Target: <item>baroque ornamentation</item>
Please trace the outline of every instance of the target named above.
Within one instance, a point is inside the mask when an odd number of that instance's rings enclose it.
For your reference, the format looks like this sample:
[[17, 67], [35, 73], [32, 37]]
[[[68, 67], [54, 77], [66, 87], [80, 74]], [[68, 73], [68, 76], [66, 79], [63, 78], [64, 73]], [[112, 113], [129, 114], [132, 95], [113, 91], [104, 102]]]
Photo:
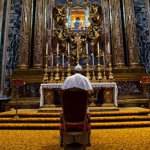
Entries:
[[[54, 49], [54, 54], [58, 53], [57, 52], [57, 45], [59, 42], [59, 47], [61, 47], [61, 52], [59, 53], [65, 53], [63, 54], [67, 55], [67, 43], [70, 43], [71, 52], [71, 59], [70, 59], [73, 65], [80, 62], [80, 58], [86, 57], [86, 51], [85, 47], [86, 43], [90, 43], [91, 44], [91, 48], [93, 53], [97, 53], [96, 50], [98, 40], [103, 41], [102, 36], [103, 36], [102, 25], [102, 9], [100, 5], [99, 5], [95, 2], [91, 4], [90, 3], [89, 1], [81, 3], [79, 2], [74, 3], [70, 2], [67, 2], [66, 5], [61, 5], [61, 4], [54, 8], [53, 14], [54, 16], [54, 23], [53, 27], [55, 27], [54, 30], [54, 34], [53, 38], [55, 42], [54, 43], [55, 51]], [[77, 9], [84, 9], [88, 8], [89, 10], [89, 16], [88, 21], [90, 22], [90, 26], [80, 32], [74, 30], [69, 27], [65, 26], [68, 21], [67, 14], [70, 8]]]

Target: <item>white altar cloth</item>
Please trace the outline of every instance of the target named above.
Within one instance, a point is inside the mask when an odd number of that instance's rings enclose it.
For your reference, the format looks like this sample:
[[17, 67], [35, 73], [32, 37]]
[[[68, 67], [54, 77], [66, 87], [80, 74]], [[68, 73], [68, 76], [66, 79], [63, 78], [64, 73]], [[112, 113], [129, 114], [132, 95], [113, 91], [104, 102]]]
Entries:
[[[114, 92], [113, 97], [113, 101], [115, 106], [118, 106], [117, 101], [118, 90], [117, 86], [115, 82], [103, 82], [99, 83], [91, 83], [94, 90], [94, 88], [101, 88], [105, 87], [109, 88], [112, 87], [114, 91], [113, 94]], [[44, 89], [61, 89], [63, 83], [48, 83], [46, 84], [41, 84], [40, 89], [40, 106], [41, 108], [44, 104]]]

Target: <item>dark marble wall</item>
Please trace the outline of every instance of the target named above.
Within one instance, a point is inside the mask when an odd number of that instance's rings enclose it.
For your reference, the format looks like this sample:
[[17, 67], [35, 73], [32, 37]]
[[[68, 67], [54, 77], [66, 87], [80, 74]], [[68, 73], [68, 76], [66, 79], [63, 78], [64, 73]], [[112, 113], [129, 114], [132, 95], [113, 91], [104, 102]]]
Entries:
[[7, 60], [6, 71], [6, 75], [9, 76], [11, 75], [13, 70], [16, 68], [18, 60], [18, 51], [20, 35], [20, 31], [21, 17], [21, 12], [22, 0], [12, 0], [11, 3], [10, 13], [9, 30], [8, 39]]
[[148, 29], [148, 18], [146, 10], [145, 1], [146, 0], [134, 0], [134, 5], [136, 21], [137, 33], [138, 44], [139, 50], [139, 56], [141, 64], [143, 64], [144, 65], [147, 72], [150, 71], [150, 46], [149, 35], [150, 37], [149, 33], [150, 33]]

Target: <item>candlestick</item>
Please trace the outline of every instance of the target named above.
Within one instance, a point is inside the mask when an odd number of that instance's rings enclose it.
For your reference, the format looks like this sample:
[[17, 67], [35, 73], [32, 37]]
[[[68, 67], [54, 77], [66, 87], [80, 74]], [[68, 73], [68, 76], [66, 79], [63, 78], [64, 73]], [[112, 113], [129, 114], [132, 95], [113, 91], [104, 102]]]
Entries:
[[68, 54], [70, 54], [70, 46], [68, 42]]
[[88, 59], [89, 55], [87, 53], [86, 58], [86, 76], [90, 81], [91, 77], [90, 79], [90, 75], [89, 71], [90, 71], [89, 67], [89, 63]]
[[45, 58], [45, 65], [44, 72], [45, 72], [43, 76], [43, 82], [48, 82], [48, 55], [46, 55]]
[[94, 67], [94, 53], [92, 53], [92, 61]]
[[86, 43], [86, 54], [88, 54], [88, 43]]
[[103, 54], [103, 64], [105, 67], [105, 62], [104, 51]]
[[52, 62], [51, 66], [53, 67], [53, 52], [51, 55], [51, 62]]
[[54, 18], [52, 22], [52, 27], [54, 31]]
[[93, 66], [93, 68], [92, 75], [93, 73], [92, 78], [92, 82], [96, 82], [95, 74], [94, 65], [94, 53], [92, 53]]
[[46, 55], [48, 55], [48, 43], [46, 43]]
[[63, 52], [62, 59], [62, 65], [64, 68], [64, 54]]
[[110, 47], [108, 42], [108, 54], [110, 54]]

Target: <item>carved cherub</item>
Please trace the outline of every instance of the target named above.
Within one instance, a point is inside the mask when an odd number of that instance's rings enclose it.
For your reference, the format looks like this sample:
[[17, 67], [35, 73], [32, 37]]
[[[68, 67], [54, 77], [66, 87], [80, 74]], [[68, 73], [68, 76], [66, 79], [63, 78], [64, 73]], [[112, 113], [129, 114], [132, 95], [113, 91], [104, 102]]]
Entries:
[[101, 23], [102, 19], [102, 10], [101, 6], [98, 5], [97, 2], [93, 2], [90, 8], [90, 14], [89, 21], [92, 23], [99, 25]]
[[54, 9], [54, 18], [56, 22], [56, 26], [63, 25], [64, 25], [65, 21], [66, 23], [67, 9], [61, 4], [60, 3], [57, 7], [57, 8]]

